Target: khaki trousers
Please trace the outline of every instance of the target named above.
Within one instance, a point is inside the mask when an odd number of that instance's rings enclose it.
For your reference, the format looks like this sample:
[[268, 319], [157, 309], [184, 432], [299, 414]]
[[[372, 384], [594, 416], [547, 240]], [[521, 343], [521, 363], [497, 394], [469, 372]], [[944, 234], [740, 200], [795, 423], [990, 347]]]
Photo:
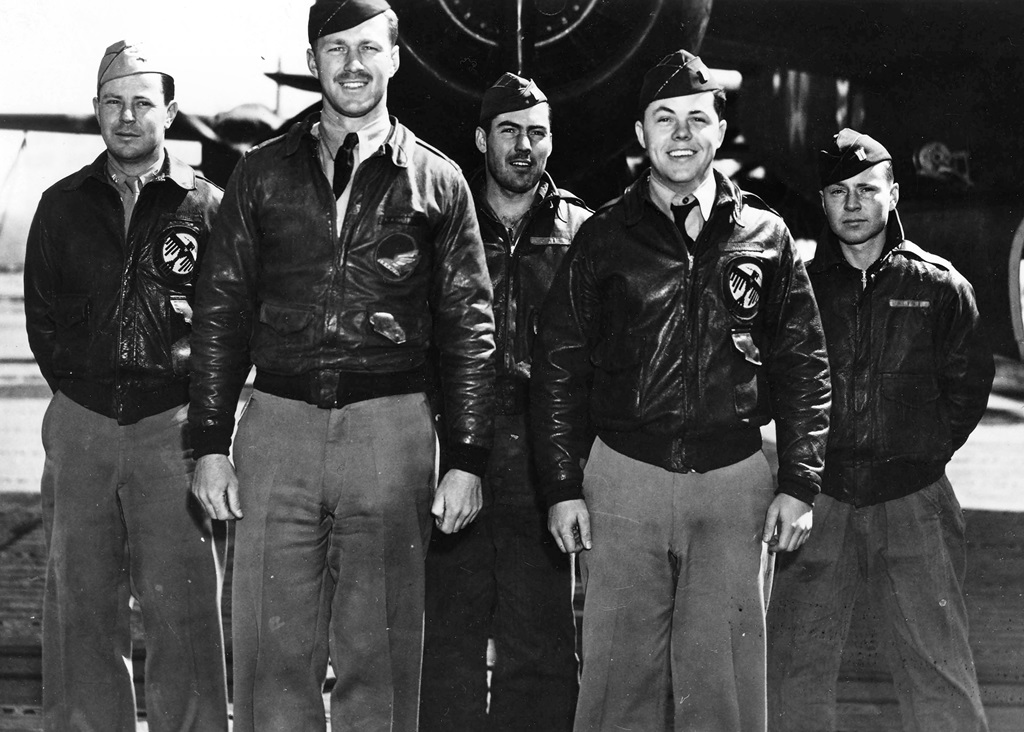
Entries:
[[330, 702], [332, 730], [413, 732], [417, 726], [423, 627], [424, 559], [432, 522], [430, 508], [435, 482], [436, 438], [426, 396], [421, 393], [375, 399], [326, 410], [257, 391], [252, 395], [240, 420], [235, 450], [244, 519], [237, 521], [233, 580], [234, 732], [300, 732], [325, 729], [322, 693], [329, 657], [337, 678]]
[[576, 732], [627, 730], [691, 732], [764, 732], [766, 711], [765, 674], [764, 583], [769, 571], [768, 556], [760, 534], [773, 493], [769, 465], [760, 451], [739, 463], [703, 474], [677, 474], [621, 455], [597, 440], [585, 470], [584, 493], [591, 518], [593, 549], [580, 554], [585, 593], [581, 688], [575, 723]]
[[947, 477], [909, 496], [860, 509], [823, 495], [815, 501], [813, 534], [795, 554], [780, 559], [768, 617], [770, 729], [777, 732], [830, 732], [836, 729], [836, 688], [842, 654], [855, 601], [862, 586], [882, 632], [884, 651], [892, 671], [901, 710], [903, 729], [909, 732], [983, 732], [987, 726], [968, 637], [967, 613], [962, 590], [966, 559], [963, 515]]
[[185, 438], [187, 406], [176, 408], [125, 426], [81, 406], [57, 392], [45, 414], [42, 431], [46, 457], [42, 481], [43, 520], [48, 550], [43, 629], [43, 699], [45, 728], [53, 732], [135, 732], [136, 714], [131, 658], [130, 600], [133, 596], [141, 606], [146, 650], [145, 703], [149, 728], [154, 732], [227, 730], [227, 709], [224, 652], [220, 612], [223, 555], [218, 557], [207, 517], [189, 491], [194, 465]]

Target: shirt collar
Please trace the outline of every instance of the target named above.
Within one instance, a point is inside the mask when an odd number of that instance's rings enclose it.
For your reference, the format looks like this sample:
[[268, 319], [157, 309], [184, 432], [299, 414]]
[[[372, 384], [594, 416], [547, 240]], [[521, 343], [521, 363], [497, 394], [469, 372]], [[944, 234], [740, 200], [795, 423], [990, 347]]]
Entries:
[[[106, 157], [105, 175], [107, 180], [116, 187], [126, 185], [126, 181], [130, 177], [109, 153]], [[167, 152], [162, 149], [159, 159], [151, 166], [137, 176], [140, 184], [139, 189], [163, 174], [167, 159]]]
[[[386, 115], [382, 115], [356, 132], [358, 139], [358, 160], [363, 160], [375, 154], [388, 138], [392, 128], [391, 119]], [[339, 130], [332, 130], [329, 126], [324, 124], [322, 120], [313, 125], [311, 132], [318, 139], [323, 138], [324, 147], [333, 159], [338, 149], [347, 135]]]
[[677, 193], [656, 179], [654, 175], [649, 175], [649, 195], [651, 199], [660, 210], [668, 216], [672, 217], [671, 207], [689, 203], [692, 199], [696, 198], [703, 221], [708, 221], [715, 202], [716, 188], [714, 175], [710, 172], [701, 183], [693, 194], [683, 195]]

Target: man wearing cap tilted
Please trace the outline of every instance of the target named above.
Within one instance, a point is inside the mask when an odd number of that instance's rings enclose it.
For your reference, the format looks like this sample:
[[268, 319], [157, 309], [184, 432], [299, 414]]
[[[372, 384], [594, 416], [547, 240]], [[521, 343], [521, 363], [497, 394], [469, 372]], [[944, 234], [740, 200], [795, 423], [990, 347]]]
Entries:
[[[320, 0], [309, 9], [307, 65], [321, 85], [323, 108], [241, 159], [229, 182], [200, 283], [193, 345], [196, 371], [190, 415], [197, 468], [193, 489], [214, 518], [237, 519], [233, 587], [234, 728], [237, 732], [324, 729], [322, 694], [329, 656], [336, 675], [329, 708], [332, 730], [416, 730], [422, 650], [424, 559], [433, 516], [442, 532], [458, 531], [474, 519], [481, 505], [480, 479], [488, 459], [492, 429], [493, 331], [489, 281], [469, 186], [456, 166], [387, 113], [387, 84], [399, 65], [396, 16], [383, 0]], [[426, 394], [433, 384], [428, 358], [436, 347], [445, 406], [448, 469], [438, 485], [435, 470], [435, 426]], [[234, 453], [238, 475], [228, 457], [236, 403], [250, 363], [256, 366], [255, 389], [238, 427]]]
[[136, 713], [131, 664], [130, 601], [141, 607], [145, 652], [146, 717], [151, 730], [227, 730], [227, 709], [224, 652], [219, 603], [224, 557], [217, 554], [208, 518], [189, 492], [194, 463], [189, 454], [186, 421], [189, 381], [189, 339], [195, 280], [222, 191], [164, 150], [165, 133], [177, 114], [173, 78], [142, 47], [122, 41], [109, 46], [100, 62], [94, 108], [106, 150], [91, 164], [44, 191], [30, 230], [25, 262], [25, 304], [29, 345], [53, 394], [42, 428], [46, 459], [41, 490], [48, 557], [43, 620], [43, 705], [46, 730], [136, 730]]
[[[427, 602], [420, 730], [551, 732], [571, 729], [578, 685], [572, 595], [574, 582], [569, 557], [559, 551], [546, 528], [546, 509], [537, 490], [529, 437], [528, 394], [534, 329], [544, 297], [575, 232], [591, 212], [575, 195], [556, 187], [545, 166], [552, 149], [551, 112], [547, 98], [534, 81], [507, 72], [484, 93], [475, 138], [485, 164], [471, 180], [493, 291], [496, 337], [495, 442], [483, 481], [484, 507], [478, 520], [464, 532], [450, 536], [435, 531], [427, 561]], [[494, 639], [495, 659], [488, 687], [487, 638]]]
[[883, 620], [884, 646], [894, 678], [905, 730], [967, 732], [987, 729], [967, 633], [967, 616], [962, 589], [965, 567], [964, 519], [944, 468], [982, 418], [993, 379], [993, 359], [981, 333], [973, 288], [950, 264], [906, 239], [896, 208], [900, 196], [889, 152], [873, 138], [845, 128], [819, 156], [821, 198], [828, 228], [808, 269], [825, 329], [834, 393], [821, 496], [815, 506], [815, 531], [807, 543], [779, 566], [768, 619], [770, 728], [782, 732], [833, 730], [836, 722], [835, 691], [841, 655], [856, 597], [863, 585], [874, 612]]
[[[805, 541], [811, 527], [811, 505], [818, 490], [827, 425], [830, 392], [823, 334], [807, 277], [784, 222], [755, 197], [744, 193], [711, 166], [725, 135], [724, 92], [702, 60], [683, 50], [668, 56], [645, 75], [635, 131], [651, 165], [627, 191], [583, 224], [555, 279], [542, 313], [531, 388], [535, 446], [541, 485], [549, 505], [549, 527], [562, 549], [579, 554], [585, 591], [581, 683], [575, 730], [765, 730], [764, 583], [772, 552], [793, 550]], [[779, 459], [778, 489], [774, 491], [758, 428], [775, 419]]]

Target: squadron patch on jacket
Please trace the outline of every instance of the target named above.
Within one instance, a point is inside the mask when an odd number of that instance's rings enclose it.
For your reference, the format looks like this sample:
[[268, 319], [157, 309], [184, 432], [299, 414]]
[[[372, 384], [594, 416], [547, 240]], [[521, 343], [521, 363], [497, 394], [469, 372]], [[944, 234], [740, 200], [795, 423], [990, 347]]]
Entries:
[[410, 235], [402, 233], [395, 233], [387, 236], [376, 245], [375, 261], [386, 278], [394, 280], [403, 280], [409, 277], [415, 269], [420, 259], [421, 255], [415, 241]]
[[740, 321], [750, 321], [757, 315], [760, 306], [764, 277], [761, 261], [753, 257], [740, 256], [728, 262], [723, 272], [722, 288], [724, 301], [729, 312]]
[[166, 227], [160, 234], [157, 240], [157, 249], [154, 253], [158, 270], [167, 277], [176, 281], [187, 280], [191, 278], [195, 271], [199, 253], [198, 228], [179, 222], [175, 222]]

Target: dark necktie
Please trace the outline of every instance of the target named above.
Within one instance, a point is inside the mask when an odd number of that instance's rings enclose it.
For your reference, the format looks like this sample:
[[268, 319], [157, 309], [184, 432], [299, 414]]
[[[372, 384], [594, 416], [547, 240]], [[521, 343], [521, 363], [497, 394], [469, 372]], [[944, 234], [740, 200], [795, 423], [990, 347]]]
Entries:
[[335, 198], [340, 198], [347, 186], [351, 176], [354, 162], [354, 149], [358, 142], [358, 135], [354, 133], [348, 133], [343, 143], [338, 149], [334, 162], [333, 191]]
[[122, 196], [125, 230], [127, 233], [133, 210], [141, 191], [141, 182], [139, 177], [133, 176], [127, 176], [124, 182], [125, 191]]
[[688, 202], [681, 205], [675, 205], [671, 206], [674, 221], [688, 247], [693, 247], [694, 241], [687, 232], [686, 221], [690, 212], [698, 203], [695, 197]]

